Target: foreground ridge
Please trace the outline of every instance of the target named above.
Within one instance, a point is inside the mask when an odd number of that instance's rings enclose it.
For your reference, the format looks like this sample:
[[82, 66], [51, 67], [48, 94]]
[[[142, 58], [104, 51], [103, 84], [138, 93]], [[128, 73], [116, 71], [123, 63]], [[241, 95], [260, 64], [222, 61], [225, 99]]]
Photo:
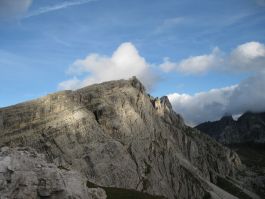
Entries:
[[[108, 187], [138, 191], [170, 199], [207, 198], [242, 198], [242, 193], [245, 198], [259, 198], [241, 189], [240, 185], [233, 180], [236, 174], [243, 166], [237, 154], [196, 130], [186, 126], [180, 116], [174, 112], [167, 97], [154, 98], [147, 94], [144, 87], [138, 79], [134, 77], [129, 80], [112, 81], [90, 86], [74, 91], [63, 91], [31, 101], [0, 109], [0, 147], [6, 146], [14, 148], [26, 146], [44, 154], [47, 161], [62, 169], [79, 172], [86, 181], [95, 184], [103, 189]], [[237, 187], [241, 192], [234, 192], [225, 188], [225, 186], [220, 187], [220, 179]], [[48, 199], [54, 197], [47, 194]]]

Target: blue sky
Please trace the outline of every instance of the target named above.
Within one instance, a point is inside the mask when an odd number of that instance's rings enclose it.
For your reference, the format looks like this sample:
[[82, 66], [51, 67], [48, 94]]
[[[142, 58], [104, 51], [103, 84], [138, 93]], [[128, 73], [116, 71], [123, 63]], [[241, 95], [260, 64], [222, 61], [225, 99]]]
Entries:
[[[263, 83], [263, 71], [264, 62], [265, 24], [265, 0], [204, 0], [200, 1], [192, 0], [93, 0], [14, 0], [12, 4], [7, 0], [0, 0], [0, 84], [0, 107], [6, 106], [41, 96], [65, 88], [76, 88], [92, 83], [119, 78], [126, 78], [135, 73], [150, 89], [151, 94], [155, 96], [169, 95], [171, 101], [176, 111], [181, 113], [191, 125], [205, 120], [216, 119], [231, 110], [231, 114], [236, 115], [248, 110], [257, 111], [258, 107], [263, 112], [263, 106], [256, 107], [240, 98], [244, 107], [236, 109], [228, 99], [235, 94], [235, 89], [226, 95], [222, 93], [222, 98], [211, 101], [199, 98], [198, 93], [204, 92], [206, 99], [211, 95], [211, 89], [216, 89], [223, 92], [223, 88], [237, 85], [239, 89], [243, 82], [248, 82], [251, 77], [257, 80], [259, 85]], [[127, 58], [128, 67], [123, 69], [123, 61], [120, 65], [114, 64], [125, 54], [129, 54], [134, 58]], [[264, 94], [260, 95], [263, 91], [261, 85], [255, 94], [258, 104], [265, 98]], [[214, 107], [210, 113], [205, 113], [206, 107]], [[188, 108], [201, 106], [200, 110]], [[117, 76], [116, 70], [123, 70]], [[118, 56], [112, 56], [115, 51]], [[136, 68], [131, 64], [137, 64]], [[215, 109], [220, 105], [221, 109]]]

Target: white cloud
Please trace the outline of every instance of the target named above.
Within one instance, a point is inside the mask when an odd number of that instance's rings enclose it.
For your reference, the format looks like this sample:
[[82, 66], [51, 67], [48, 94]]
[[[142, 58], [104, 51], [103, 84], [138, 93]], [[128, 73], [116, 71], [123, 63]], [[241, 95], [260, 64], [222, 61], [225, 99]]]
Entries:
[[175, 71], [176, 72], [186, 74], [199, 74], [207, 72], [211, 70], [222, 71], [230, 71], [239, 72], [246, 71], [253, 72], [265, 71], [265, 45], [258, 42], [253, 41], [249, 42], [240, 45], [230, 52], [226, 54], [220, 50], [216, 47], [210, 54], [201, 55], [197, 56], [192, 56], [188, 58], [182, 60], [178, 62], [171, 62], [169, 58], [165, 58], [163, 63], [159, 67], [165, 72]]
[[0, 0], [0, 21], [4, 21], [12, 19], [17, 19], [21, 17], [26, 13], [32, 2], [32, 0]]
[[263, 72], [253, 77], [251, 77], [241, 82], [237, 85], [230, 86], [225, 88], [215, 89], [205, 92], [197, 93], [193, 95], [183, 94], [176, 93], [170, 94], [168, 96], [173, 106], [174, 110], [182, 115], [187, 123], [187, 124], [194, 125], [207, 121], [213, 121], [219, 119], [226, 114], [236, 115], [241, 114], [247, 111], [251, 111], [256, 112], [265, 111], [265, 94], [265, 74]]
[[186, 74], [200, 74], [210, 70], [214, 68], [219, 65], [222, 61], [222, 59], [220, 55], [220, 49], [216, 48], [209, 54], [208, 54], [197, 56], [192, 56], [179, 62], [175, 63], [170, 61], [169, 58], [165, 58], [163, 63], [160, 65], [161, 69], [165, 72], [175, 71]]
[[30, 12], [27, 16], [26, 14], [25, 18], [36, 16], [50, 12], [62, 9], [68, 8], [68, 7], [80, 5], [85, 4], [96, 0], [79, 0], [77, 1], [65, 1], [65, 2], [53, 5], [39, 8], [40, 9]]
[[227, 64], [232, 70], [247, 71], [257, 71], [264, 70], [265, 68], [265, 45], [258, 42], [256, 42], [252, 41], [238, 46], [236, 49], [234, 49], [228, 59], [228, 64]]
[[260, 57], [264, 57], [265, 55], [265, 46], [262, 44], [258, 42], [250, 42], [243, 44], [239, 46], [234, 50], [233, 54], [234, 54], [248, 60], [252, 60]]
[[150, 88], [156, 80], [155, 74], [151, 71], [151, 67], [149, 63], [147, 63], [145, 59], [139, 55], [138, 51], [132, 43], [122, 43], [118, 48], [112, 55], [111, 57], [99, 55], [100, 54], [92, 54], [88, 55], [85, 59], [81, 59], [77, 60], [72, 64], [68, 70], [68, 74], [75, 76], [86, 74], [88, 76], [81, 80], [75, 77], [74, 78], [60, 83], [59, 85], [59, 89], [76, 89], [88, 85], [95, 83], [117, 79], [127, 79], [133, 76], [137, 76], [143, 83], [147, 88]]
[[197, 93], [193, 95], [174, 93], [168, 95], [170, 101], [175, 111], [183, 116], [187, 124], [193, 125], [209, 120], [215, 120], [226, 113], [226, 107], [229, 102], [229, 99], [232, 94], [233, 90], [238, 86], [236, 85], [233, 86], [219, 89], [213, 89], [207, 92], [203, 92]]

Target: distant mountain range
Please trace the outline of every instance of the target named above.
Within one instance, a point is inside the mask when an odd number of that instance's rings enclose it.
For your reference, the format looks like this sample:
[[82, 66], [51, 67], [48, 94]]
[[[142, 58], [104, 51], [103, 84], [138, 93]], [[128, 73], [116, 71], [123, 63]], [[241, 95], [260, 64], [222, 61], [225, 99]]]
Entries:
[[210, 122], [206, 122], [199, 125], [195, 127], [199, 130], [209, 135], [218, 141], [222, 143], [227, 145], [236, 144], [250, 143], [263, 144], [265, 143], [265, 112], [260, 113], [256, 113], [246, 112], [240, 117], [236, 120], [233, 119], [232, 116], [225, 116], [218, 121]]
[[240, 117], [236, 120], [233, 119], [232, 116], [225, 116], [218, 121], [210, 122], [206, 122], [199, 125], [195, 127], [197, 129], [207, 134], [215, 139], [221, 143], [227, 146], [238, 153], [242, 162], [248, 167], [247, 172], [244, 173], [245, 178], [245, 182], [264, 198], [265, 198], [265, 112], [256, 113], [246, 112]]

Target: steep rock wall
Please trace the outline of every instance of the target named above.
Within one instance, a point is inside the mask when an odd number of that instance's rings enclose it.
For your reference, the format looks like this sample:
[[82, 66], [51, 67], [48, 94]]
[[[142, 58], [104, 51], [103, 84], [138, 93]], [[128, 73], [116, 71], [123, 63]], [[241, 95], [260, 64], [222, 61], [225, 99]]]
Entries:
[[76, 170], [82, 173], [89, 181], [104, 187], [115, 187], [132, 189], [149, 193], [155, 195], [161, 195], [171, 199], [176, 198], [186, 199], [207, 197], [213, 190], [208, 182], [216, 183], [216, 176], [233, 177], [237, 169], [242, 165], [236, 153], [222, 146], [207, 136], [185, 125], [181, 117], [173, 111], [167, 97], [153, 98], [146, 93], [144, 87], [135, 77], [131, 79], [107, 82], [90, 86], [76, 91], [63, 91], [35, 100], [6, 108], [0, 109], [0, 146], [8, 146], [12, 147], [23, 146], [29, 146], [46, 155], [47, 159], [62, 168]]

